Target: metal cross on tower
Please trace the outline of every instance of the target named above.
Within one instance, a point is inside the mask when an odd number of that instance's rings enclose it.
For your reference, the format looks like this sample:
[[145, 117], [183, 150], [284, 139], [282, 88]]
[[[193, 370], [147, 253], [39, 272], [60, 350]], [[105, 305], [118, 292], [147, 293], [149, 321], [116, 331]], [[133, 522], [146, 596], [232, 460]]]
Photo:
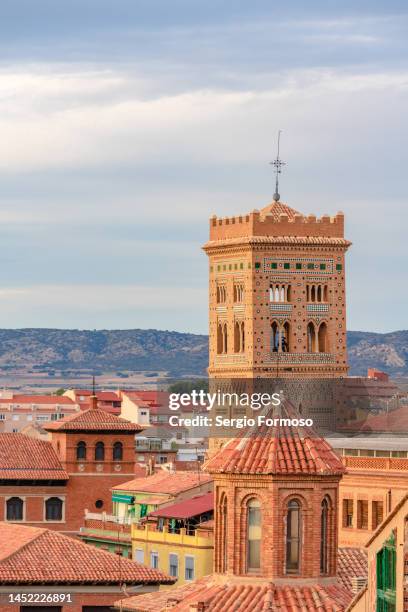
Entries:
[[287, 164], [280, 159], [280, 137], [282, 130], [278, 131], [277, 155], [276, 159], [269, 163], [274, 167], [274, 171], [276, 175], [275, 192], [273, 196], [274, 201], [278, 202], [280, 198], [279, 189], [279, 176], [282, 171], [282, 167]]

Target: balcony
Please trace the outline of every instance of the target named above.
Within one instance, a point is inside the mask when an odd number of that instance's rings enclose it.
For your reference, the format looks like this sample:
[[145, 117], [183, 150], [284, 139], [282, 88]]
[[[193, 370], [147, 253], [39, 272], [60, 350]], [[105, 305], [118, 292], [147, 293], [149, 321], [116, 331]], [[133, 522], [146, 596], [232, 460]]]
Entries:
[[161, 531], [157, 530], [155, 526], [147, 524], [143, 525], [139, 524], [133, 524], [131, 533], [133, 541], [141, 541], [146, 543], [179, 545], [183, 546], [206, 547], [213, 547], [213, 535], [197, 535], [197, 531], [192, 535], [188, 535], [185, 528], [179, 529], [177, 533], [170, 533], [165, 526]]

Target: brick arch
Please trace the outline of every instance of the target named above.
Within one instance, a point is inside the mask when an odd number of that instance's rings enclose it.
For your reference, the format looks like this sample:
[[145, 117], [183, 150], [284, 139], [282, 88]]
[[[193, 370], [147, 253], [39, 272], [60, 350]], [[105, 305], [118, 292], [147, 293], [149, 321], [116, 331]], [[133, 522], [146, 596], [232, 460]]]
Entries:
[[[259, 501], [261, 512], [261, 532], [264, 527], [264, 519], [265, 509], [267, 506], [267, 496], [261, 492], [245, 492], [239, 501], [239, 504], [236, 510], [238, 514], [237, 518], [239, 527], [238, 534], [239, 541], [237, 542], [239, 551], [238, 560], [235, 569], [238, 574], [247, 574], [247, 556], [248, 552], [247, 547], [248, 515], [247, 507], [250, 501], [255, 500]], [[263, 575], [263, 558], [262, 541], [261, 543], [261, 565], [259, 575]]]
[[300, 501], [303, 509], [309, 513], [312, 511], [312, 505], [304, 494], [300, 491], [298, 492], [292, 492], [283, 497], [281, 501], [281, 511], [288, 507], [287, 506], [289, 502], [296, 499]]

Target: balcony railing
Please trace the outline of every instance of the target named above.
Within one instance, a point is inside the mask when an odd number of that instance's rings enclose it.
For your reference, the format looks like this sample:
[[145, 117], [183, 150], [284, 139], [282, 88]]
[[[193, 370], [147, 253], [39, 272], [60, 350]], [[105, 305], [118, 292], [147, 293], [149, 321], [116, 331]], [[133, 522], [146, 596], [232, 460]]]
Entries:
[[132, 540], [156, 543], [166, 543], [175, 545], [212, 547], [213, 543], [213, 535], [197, 535], [197, 530], [194, 535], [188, 535], [185, 528], [180, 529], [178, 533], [170, 533], [165, 526], [162, 531], [158, 531], [154, 526], [147, 524], [143, 525], [139, 524], [132, 524]]

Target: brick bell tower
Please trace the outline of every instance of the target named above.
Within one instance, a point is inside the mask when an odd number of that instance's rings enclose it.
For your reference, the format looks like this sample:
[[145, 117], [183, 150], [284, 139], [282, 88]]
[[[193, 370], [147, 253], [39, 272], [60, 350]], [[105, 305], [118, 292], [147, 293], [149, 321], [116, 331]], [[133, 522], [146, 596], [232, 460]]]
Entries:
[[276, 200], [261, 210], [254, 210], [249, 214], [226, 218], [214, 216], [210, 219], [210, 238], [203, 248], [209, 258], [209, 376], [213, 378], [338, 378], [347, 375], [345, 273], [345, 254], [351, 243], [344, 238], [344, 213], [338, 212], [334, 217], [305, 215], [279, 201], [279, 194], [275, 194]]

